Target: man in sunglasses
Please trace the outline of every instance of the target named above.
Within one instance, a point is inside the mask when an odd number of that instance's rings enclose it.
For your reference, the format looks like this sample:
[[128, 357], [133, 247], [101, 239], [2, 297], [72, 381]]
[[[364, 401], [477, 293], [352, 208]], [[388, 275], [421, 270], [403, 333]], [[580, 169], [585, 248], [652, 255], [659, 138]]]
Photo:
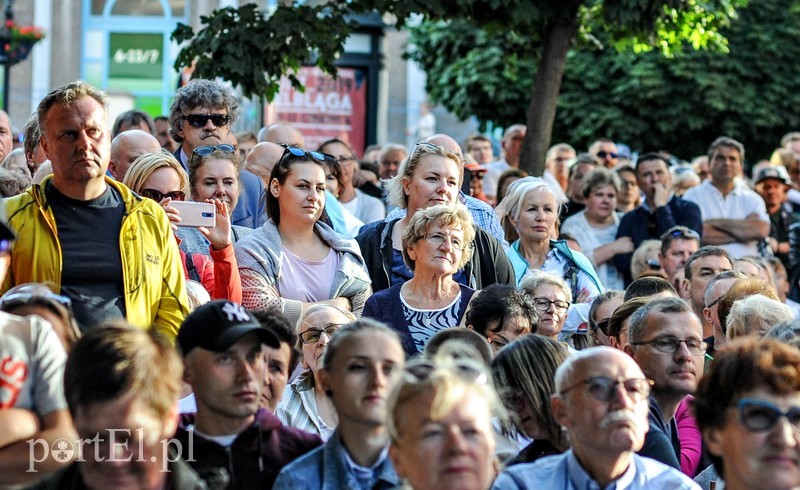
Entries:
[[[171, 126], [170, 135], [181, 145], [173, 154], [188, 173], [188, 163], [195, 148], [202, 146], [216, 146], [226, 142], [232, 126], [238, 117], [238, 103], [231, 89], [214, 80], [193, 79], [177, 91], [170, 110], [169, 121]], [[260, 227], [266, 220], [266, 195], [264, 186], [260, 179], [250, 172], [243, 169], [240, 173], [241, 192], [237, 206], [232, 211], [231, 224], [252, 228]]]
[[74, 316], [82, 330], [89, 329], [102, 322], [119, 318], [143, 329], [154, 328], [173, 339], [181, 322], [188, 312], [188, 302], [181, 259], [166, 216], [156, 202], [139, 198], [127, 188], [105, 175], [109, 165], [110, 143], [106, 94], [83, 81], [77, 81], [56, 89], [42, 99], [38, 107], [41, 145], [53, 168], [53, 175], [23, 194], [3, 201], [10, 226], [21, 231], [12, 253], [12, 267], [2, 287], [3, 292], [18, 284], [36, 281], [54, 285], [56, 293], [71, 298]]
[[700, 321], [685, 300], [677, 298], [663, 298], [651, 302], [640, 308], [632, 315], [628, 329], [629, 338], [624, 350], [637, 362], [648, 379], [653, 381], [652, 393], [649, 400], [650, 410], [649, 418], [650, 428], [642, 448], [637, 452], [680, 470], [681, 444], [678, 434], [676, 415], [679, 406], [686, 396], [695, 392], [699, 381], [702, 376], [707, 345], [704, 341]]
[[800, 351], [786, 344], [774, 340], [749, 338], [737, 341], [719, 351], [699, 386], [694, 403], [696, 418], [713, 465], [694, 479], [706, 488], [714, 481], [724, 480], [726, 488], [745, 488], [751, 490], [800, 489], [800, 369]]
[[588, 153], [598, 158], [603, 166], [609, 169], [614, 169], [619, 162], [619, 152], [617, 146], [614, 141], [608, 138], [597, 138], [589, 147]]
[[550, 401], [555, 421], [567, 431], [572, 448], [562, 454], [542, 458], [532, 463], [515, 465], [499, 475], [492, 488], [498, 490], [518, 489], [615, 488], [633, 490], [656, 489], [694, 489], [699, 487], [678, 471], [658, 462], [634, 453], [642, 446], [648, 427], [648, 396], [651, 387], [648, 380], [634, 361], [620, 350], [609, 347], [592, 347], [572, 355], [557, 369], [555, 377], [556, 391]]

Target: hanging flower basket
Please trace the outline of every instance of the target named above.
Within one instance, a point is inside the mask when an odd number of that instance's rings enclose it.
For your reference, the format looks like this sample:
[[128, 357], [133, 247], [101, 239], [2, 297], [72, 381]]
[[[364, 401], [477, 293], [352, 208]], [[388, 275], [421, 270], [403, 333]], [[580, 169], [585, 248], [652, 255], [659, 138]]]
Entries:
[[21, 26], [13, 23], [13, 21], [7, 21], [0, 31], [0, 64], [4, 64], [13, 65], [26, 59], [34, 45], [45, 37], [44, 33], [40, 28], [32, 26]]

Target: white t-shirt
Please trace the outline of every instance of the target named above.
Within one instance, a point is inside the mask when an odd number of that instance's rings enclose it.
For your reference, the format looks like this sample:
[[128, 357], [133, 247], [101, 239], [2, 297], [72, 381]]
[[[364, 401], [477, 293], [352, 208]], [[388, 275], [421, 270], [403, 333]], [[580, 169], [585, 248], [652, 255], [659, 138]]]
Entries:
[[[696, 203], [700, 208], [703, 221], [714, 219], [731, 219], [742, 220], [752, 213], [756, 213], [759, 220], [770, 223], [764, 200], [756, 193], [748, 188], [743, 182], [737, 181], [732, 191], [725, 197], [708, 179], [698, 186], [691, 188], [683, 195], [684, 199]], [[726, 249], [733, 259], [758, 254], [756, 240], [743, 243], [731, 243], [720, 246]]]
[[63, 382], [66, 353], [50, 323], [37, 316], [20, 317], [0, 311], [0, 409], [11, 408], [20, 408], [33, 411], [41, 416], [67, 408], [63, 387]]

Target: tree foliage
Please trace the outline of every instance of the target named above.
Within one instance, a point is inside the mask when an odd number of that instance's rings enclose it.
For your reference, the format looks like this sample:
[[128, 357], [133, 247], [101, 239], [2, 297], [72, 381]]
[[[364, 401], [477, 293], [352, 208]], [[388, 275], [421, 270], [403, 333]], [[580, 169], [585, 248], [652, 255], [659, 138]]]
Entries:
[[[217, 10], [200, 19], [204, 27], [196, 34], [190, 26], [180, 25], [173, 34], [173, 40], [186, 43], [175, 64], [176, 68], [189, 65], [196, 59], [196, 75], [202, 77], [221, 77], [240, 87], [245, 95], [271, 98], [276, 94], [281, 76], [288, 75], [294, 86], [301, 87], [293, 73], [303, 64], [314, 64], [326, 72], [335, 74], [335, 61], [343, 49], [344, 41], [355, 27], [352, 15], [376, 11], [393, 15], [401, 27], [413, 13], [421, 14], [439, 30], [428, 30], [427, 35], [442, 37], [427, 43], [417, 35], [417, 46], [440, 48], [411, 54], [427, 71], [433, 97], [461, 116], [480, 114], [483, 121], [490, 119], [485, 104], [494, 104], [504, 118], [519, 117], [515, 111], [523, 110], [529, 129], [523, 148], [522, 166], [537, 174], [541, 173], [545, 151], [550, 140], [566, 57], [575, 39], [586, 41], [604, 39], [608, 46], [644, 51], [655, 48], [671, 56], [687, 42], [695, 47], [725, 48], [725, 39], [717, 30], [729, 22], [737, 7], [748, 0], [522, 0], [337, 0], [316, 4], [295, 1], [290, 5], [281, 5], [268, 16], [253, 4]], [[507, 92], [529, 84], [526, 102]], [[469, 103], [468, 92], [483, 97], [484, 103]], [[461, 37], [448, 36], [450, 29]]]

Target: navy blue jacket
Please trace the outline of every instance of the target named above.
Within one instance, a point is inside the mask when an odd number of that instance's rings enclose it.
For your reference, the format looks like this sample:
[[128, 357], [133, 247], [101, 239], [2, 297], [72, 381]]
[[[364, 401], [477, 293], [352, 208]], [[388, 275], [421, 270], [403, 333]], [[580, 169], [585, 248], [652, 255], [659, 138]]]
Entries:
[[[700, 208], [694, 203], [674, 195], [667, 205], [656, 209], [654, 214], [655, 228], [649, 228], [651, 212], [642, 205], [624, 215], [620, 221], [616, 237], [631, 237], [635, 249], [644, 241], [650, 239], [658, 239], [671, 228], [675, 226], [685, 226], [697, 232], [702, 238], [703, 222]], [[627, 285], [631, 282], [631, 273], [630, 268], [632, 253], [619, 254], [614, 257], [614, 263], [618, 271], [623, 274]]]

